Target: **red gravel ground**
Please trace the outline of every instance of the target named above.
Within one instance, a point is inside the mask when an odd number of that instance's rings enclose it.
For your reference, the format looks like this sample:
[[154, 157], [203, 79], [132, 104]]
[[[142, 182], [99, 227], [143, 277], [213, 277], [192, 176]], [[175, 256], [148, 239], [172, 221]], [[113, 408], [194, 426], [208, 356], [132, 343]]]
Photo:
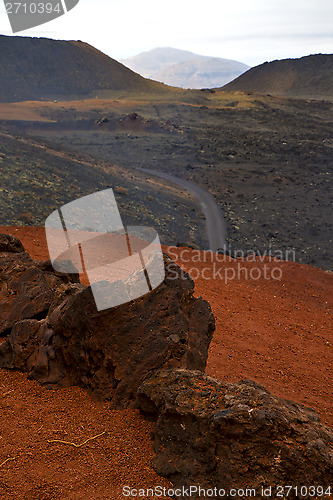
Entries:
[[[255, 380], [277, 395], [315, 408], [324, 423], [333, 426], [332, 369], [333, 323], [333, 275], [319, 269], [288, 262], [243, 262], [215, 256], [212, 263], [211, 254], [199, 254], [194, 250], [169, 248], [168, 252], [175, 261], [191, 274], [195, 281], [195, 294], [209, 300], [216, 318], [216, 332], [210, 347], [207, 373], [213, 377], [232, 382], [247, 378]], [[156, 475], [150, 465], [153, 451], [150, 435], [152, 424], [143, 420], [136, 410], [110, 411], [106, 403], [96, 402], [84, 391], [78, 388], [50, 391], [27, 379], [24, 374], [0, 370], [0, 400], [2, 408], [0, 430], [0, 500], [112, 500], [125, 497], [120, 492], [124, 485], [146, 488], [158, 485], [172, 487], [169, 483]], [[12, 234], [19, 238], [34, 259], [48, 259], [43, 228], [0, 228], [0, 232]], [[95, 438], [78, 447], [68, 443], [82, 444], [90, 438]], [[243, 268], [238, 277], [239, 267]], [[56, 440], [65, 442], [48, 442]]]

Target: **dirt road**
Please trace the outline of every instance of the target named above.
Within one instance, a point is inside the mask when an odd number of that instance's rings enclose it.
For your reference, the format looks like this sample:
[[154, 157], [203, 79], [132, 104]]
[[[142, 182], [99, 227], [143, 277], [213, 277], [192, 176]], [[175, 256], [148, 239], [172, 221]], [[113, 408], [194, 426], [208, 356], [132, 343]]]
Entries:
[[207, 192], [194, 183], [163, 172], [149, 169], [140, 168], [139, 170], [151, 175], [154, 175], [177, 184], [192, 193], [198, 201], [206, 218], [206, 223], [207, 237], [210, 251], [216, 252], [220, 249], [226, 247], [226, 224], [219, 208], [212, 195]]

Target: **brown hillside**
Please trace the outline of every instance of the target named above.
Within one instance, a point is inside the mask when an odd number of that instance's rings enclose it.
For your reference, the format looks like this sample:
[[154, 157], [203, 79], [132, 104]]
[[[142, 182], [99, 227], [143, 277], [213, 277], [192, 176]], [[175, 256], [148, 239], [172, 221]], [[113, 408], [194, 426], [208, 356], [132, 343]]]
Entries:
[[250, 91], [265, 94], [270, 94], [287, 97], [322, 99], [333, 99], [333, 54], [324, 55], [318, 54], [295, 59], [288, 59], [275, 61], [257, 66], [251, 69], [230, 83], [223, 87], [224, 90], [237, 91]]
[[63, 41], [40, 38], [5, 36], [0, 36], [0, 102], [12, 102], [26, 100], [68, 99], [94, 97], [104, 94], [108, 91], [132, 91], [143, 92], [163, 90], [163, 85], [145, 79], [86, 43], [79, 41]]

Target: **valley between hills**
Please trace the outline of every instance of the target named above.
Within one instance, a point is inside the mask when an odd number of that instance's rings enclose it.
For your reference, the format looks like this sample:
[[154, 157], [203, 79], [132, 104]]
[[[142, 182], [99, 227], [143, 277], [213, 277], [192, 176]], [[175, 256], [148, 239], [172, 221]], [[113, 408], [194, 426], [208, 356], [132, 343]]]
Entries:
[[[0, 495], [7, 500], [98, 500], [123, 498], [124, 485], [148, 488], [158, 484], [166, 488], [165, 500], [172, 496], [167, 489], [190, 484], [241, 489], [255, 487], [259, 498], [267, 498], [260, 488], [284, 484], [325, 485], [313, 498], [330, 498], [332, 471], [332, 235], [333, 102], [331, 55], [268, 63], [243, 74], [228, 88], [185, 90], [144, 79], [87, 44], [34, 38], [0, 36], [0, 261], [0, 381], [1, 423]], [[163, 245], [166, 276], [161, 285], [135, 300], [98, 312], [86, 276], [56, 272], [49, 261], [44, 223], [49, 214], [69, 201], [112, 187], [124, 225], [154, 226]], [[185, 186], [188, 181], [211, 195], [226, 223], [228, 255], [201, 251], [209, 248], [202, 204]], [[246, 261], [234, 258], [236, 252], [257, 256]], [[137, 279], [135, 272], [122, 285]], [[268, 253], [281, 259], [260, 258]], [[169, 175], [186, 183], [171, 182]], [[300, 498], [294, 490], [288, 498]]]
[[333, 55], [318, 55], [269, 63], [251, 69], [226, 86], [214, 89], [186, 90], [146, 79], [87, 44], [79, 41], [61, 41], [39, 38], [0, 36], [0, 62], [3, 69], [0, 75], [0, 126], [2, 147], [0, 161], [3, 179], [1, 195], [1, 224], [41, 225], [54, 207], [108, 186], [114, 187], [125, 225], [143, 223], [156, 227], [164, 245], [181, 244], [208, 250], [205, 220], [200, 204], [191, 193], [170, 182], [140, 172], [140, 168], [164, 172], [194, 183], [212, 195], [226, 221], [228, 246], [232, 252], [289, 255], [298, 262], [332, 270], [332, 173], [333, 163], [332, 147], [333, 97], [331, 89]]
[[[197, 202], [185, 191], [154, 177], [148, 179], [138, 172], [138, 168], [157, 170], [194, 182], [213, 195], [227, 223], [228, 245], [235, 250], [247, 252], [289, 254], [294, 250], [296, 262], [314, 265], [330, 270], [332, 261], [332, 136], [332, 102], [284, 98], [250, 93], [204, 90], [200, 91], [177, 91], [162, 95], [147, 95], [117, 93], [113, 99], [97, 99], [51, 102], [24, 102], [0, 105], [0, 116], [3, 130], [24, 134], [27, 148], [30, 140], [51, 145], [52, 150], [59, 148], [71, 156], [88, 156], [96, 174], [79, 176], [76, 167], [68, 167], [72, 173], [72, 186], [65, 187], [66, 195], [57, 190], [57, 203], [65, 203], [71, 196], [70, 192], [86, 193], [99, 186], [118, 185], [122, 212], [127, 223], [131, 219], [137, 222], [140, 218], [158, 228], [163, 244], [183, 243], [202, 249], [208, 248], [203, 215]], [[20, 214], [35, 213], [28, 195], [20, 212], [13, 209], [11, 219], [6, 214], [0, 223], [33, 223]], [[15, 148], [1, 159], [3, 171], [11, 172], [7, 177], [14, 180], [10, 155], [15, 156]], [[38, 208], [38, 224], [42, 223], [54, 205], [43, 201]], [[58, 174], [60, 184], [70, 180], [69, 171]], [[173, 189], [187, 202], [172, 202]], [[113, 165], [108, 175], [102, 174], [100, 165]], [[150, 191], [157, 182], [159, 187], [159, 197]], [[49, 189], [53, 190], [52, 181], [44, 195], [49, 200]], [[38, 175], [31, 161], [30, 170]], [[135, 186], [140, 177], [141, 187]], [[45, 150], [40, 149], [40, 154], [46, 155]], [[80, 166], [82, 175], [86, 167]]]

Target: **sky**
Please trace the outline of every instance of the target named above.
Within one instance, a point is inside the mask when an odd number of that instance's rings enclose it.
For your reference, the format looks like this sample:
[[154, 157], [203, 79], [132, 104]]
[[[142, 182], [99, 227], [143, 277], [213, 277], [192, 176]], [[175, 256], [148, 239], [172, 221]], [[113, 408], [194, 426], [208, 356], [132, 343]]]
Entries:
[[[277, 59], [292, 58], [318, 53], [333, 53], [333, 0], [208, 0], [170, 0], [166, 2], [162, 0], [80, 0], [79, 4], [67, 14], [36, 28], [20, 32], [15, 36], [32, 36], [68, 40], [83, 40], [115, 59], [125, 58], [158, 47], [171, 47], [191, 51], [199, 54], [237, 60], [252, 66]], [[0, 34], [13, 35], [10, 26], [3, 2], [0, 0]]]

